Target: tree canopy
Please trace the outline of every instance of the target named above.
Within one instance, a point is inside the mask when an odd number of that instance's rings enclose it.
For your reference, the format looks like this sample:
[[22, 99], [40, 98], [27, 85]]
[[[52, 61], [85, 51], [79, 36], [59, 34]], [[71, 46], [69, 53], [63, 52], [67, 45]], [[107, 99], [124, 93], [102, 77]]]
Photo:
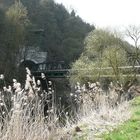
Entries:
[[[35, 29], [43, 29], [44, 31], [42, 34], [38, 34], [38, 42], [36, 42], [36, 45], [40, 46], [41, 49], [48, 52], [48, 59], [52, 61], [52, 59], [57, 61], [62, 60], [66, 62], [68, 64], [70, 64], [78, 58], [83, 50], [84, 46], [83, 41], [87, 34], [89, 32], [94, 29], [94, 26], [92, 26], [86, 23], [78, 16], [76, 14], [74, 11], [70, 12], [67, 11], [65, 7], [61, 4], [57, 4], [52, 0], [37, 0], [39, 1], [33, 0], [22, 0], [23, 4], [27, 7], [28, 11], [29, 18], [32, 24], [32, 28]], [[65, 52], [68, 48], [69, 53], [68, 56]], [[33, 42], [31, 38], [28, 38], [29, 42]], [[69, 41], [72, 40], [72, 42]], [[74, 58], [73, 56], [74, 53]]]
[[[114, 80], [118, 81], [121, 80], [122, 80], [122, 78], [121, 74], [123, 73], [119, 68], [119, 67], [131, 65], [130, 64], [128, 61], [127, 49], [131, 48], [130, 47], [130, 45], [120, 38], [114, 34], [109, 31], [105, 30], [98, 29], [93, 31], [86, 37], [85, 42], [85, 48], [82, 54], [78, 60], [74, 63], [73, 64], [73, 74], [71, 80], [74, 81], [96, 80], [98, 80], [102, 77], [107, 77], [111, 75], [113, 76]], [[103, 69], [106, 68], [108, 69]]]
[[0, 71], [6, 75], [8, 76], [15, 73], [15, 69], [17, 64], [17, 56], [19, 53], [20, 48], [24, 45], [25, 34], [27, 25], [28, 25], [29, 19], [28, 21], [27, 11], [20, 1], [18, 2], [16, 2], [9, 7], [6, 11], [0, 10], [2, 11], [0, 15], [1, 26], [0, 39], [0, 54], [1, 58], [0, 65], [1, 63]]
[[[83, 50], [84, 46], [83, 40], [89, 32], [95, 28], [95, 27], [88, 24], [83, 21], [80, 17], [76, 15], [75, 11], [68, 12], [65, 7], [61, 4], [57, 4], [52, 0], [13, 0], [2, 0], [0, 3], [0, 47], [3, 57], [2, 62], [8, 62], [13, 61], [16, 65], [15, 57], [18, 53], [19, 49], [23, 46], [28, 46], [39, 47], [43, 51], [48, 51], [48, 60], [59, 61], [65, 61], [69, 66], [73, 62], [77, 60]], [[2, 71], [6, 71], [6, 66], [3, 66]]]

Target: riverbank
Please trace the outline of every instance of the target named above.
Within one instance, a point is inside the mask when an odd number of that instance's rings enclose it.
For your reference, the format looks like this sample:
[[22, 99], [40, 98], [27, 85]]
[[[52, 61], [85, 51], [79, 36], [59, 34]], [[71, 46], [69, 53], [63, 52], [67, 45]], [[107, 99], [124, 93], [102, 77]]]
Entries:
[[85, 123], [82, 125], [79, 124], [79, 126], [81, 130], [80, 132], [75, 132], [74, 131], [72, 140], [140, 140], [140, 97], [138, 97], [127, 103], [126, 102], [120, 105], [116, 108], [112, 110], [111, 109], [106, 112], [106, 115], [109, 114], [107, 115], [111, 114], [110, 116], [106, 116], [106, 118], [104, 114], [104, 118], [101, 114], [97, 114], [99, 115], [95, 117], [94, 115], [89, 117], [90, 118], [85, 118]]
[[[64, 140], [97, 140], [104, 139], [104, 136], [106, 135], [101, 135], [105, 133], [107, 134], [115, 129], [120, 125], [127, 121], [131, 117], [131, 113], [129, 109], [130, 107], [130, 106], [129, 102], [123, 102], [123, 103], [114, 108], [109, 108], [106, 106], [101, 106], [99, 111], [90, 111], [92, 112], [86, 115], [88, 116], [83, 117], [76, 123], [64, 129], [66, 135], [67, 134]], [[109, 140], [108, 138], [107, 140]]]
[[131, 109], [130, 107], [132, 114], [132, 115], [130, 119], [123, 124], [118, 127], [108, 134], [101, 135], [103, 136], [101, 137], [105, 140], [140, 140], [140, 97], [138, 97], [134, 99], [131, 103]]

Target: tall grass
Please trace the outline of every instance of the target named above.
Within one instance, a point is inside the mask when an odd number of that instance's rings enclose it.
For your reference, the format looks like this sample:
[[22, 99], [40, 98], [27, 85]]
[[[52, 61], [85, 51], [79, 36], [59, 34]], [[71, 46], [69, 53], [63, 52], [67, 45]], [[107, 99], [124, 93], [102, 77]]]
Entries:
[[[35, 81], [35, 79], [28, 68], [26, 68], [27, 75], [25, 85], [23, 86], [15, 79], [13, 79], [13, 86], [4, 87], [1, 91], [0, 100], [0, 111], [1, 115], [0, 122], [0, 139], [3, 140], [60, 140], [69, 140], [73, 139], [73, 131], [75, 132], [78, 130], [74, 129], [78, 126], [83, 130], [82, 126], [87, 125], [95, 132], [91, 133], [94, 135], [99, 132], [102, 132], [106, 130], [106, 126], [111, 126], [110, 129], [113, 127], [129, 118], [130, 114], [128, 110], [129, 106], [127, 101], [124, 101], [124, 98], [120, 97], [118, 93], [112, 87], [107, 94], [102, 90], [99, 83], [88, 83], [88, 87], [84, 86], [86, 85], [81, 86], [79, 82], [75, 87], [75, 91], [69, 95], [68, 101], [70, 106], [66, 107], [71, 109], [67, 112], [59, 103], [59, 109], [56, 105], [55, 100], [56, 102], [54, 91], [51, 87], [52, 84], [51, 81], [47, 82], [46, 83], [48, 87], [48, 91], [44, 91], [41, 86], [41, 81]], [[45, 80], [46, 77], [42, 74], [42, 78]], [[3, 75], [0, 79], [4, 81]]]

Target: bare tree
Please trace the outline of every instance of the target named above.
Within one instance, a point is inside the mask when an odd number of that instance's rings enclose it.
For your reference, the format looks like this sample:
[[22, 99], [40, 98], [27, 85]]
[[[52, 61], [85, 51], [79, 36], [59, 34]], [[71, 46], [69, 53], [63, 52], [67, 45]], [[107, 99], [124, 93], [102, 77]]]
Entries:
[[140, 55], [140, 25], [138, 26], [134, 25], [130, 25], [126, 30], [126, 35], [129, 39], [130, 38], [134, 45], [134, 51], [131, 55], [131, 56], [133, 60], [133, 65], [140, 64], [140, 59], [139, 61]]
[[139, 42], [140, 40], [140, 26], [130, 25], [126, 30], [126, 36], [132, 39], [133, 43], [134, 43], [134, 47], [137, 48], [139, 48], [140, 46]]

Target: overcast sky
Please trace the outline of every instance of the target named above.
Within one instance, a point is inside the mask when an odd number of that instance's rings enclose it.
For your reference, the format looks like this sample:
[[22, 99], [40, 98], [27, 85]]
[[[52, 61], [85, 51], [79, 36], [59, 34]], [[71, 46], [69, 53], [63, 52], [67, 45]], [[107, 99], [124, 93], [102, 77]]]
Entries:
[[63, 3], [67, 9], [75, 9], [76, 13], [85, 21], [95, 25], [97, 27], [110, 27], [108, 26], [115, 27], [124, 27], [131, 24], [136, 25], [140, 24], [140, 0], [54, 0], [59, 3]]

